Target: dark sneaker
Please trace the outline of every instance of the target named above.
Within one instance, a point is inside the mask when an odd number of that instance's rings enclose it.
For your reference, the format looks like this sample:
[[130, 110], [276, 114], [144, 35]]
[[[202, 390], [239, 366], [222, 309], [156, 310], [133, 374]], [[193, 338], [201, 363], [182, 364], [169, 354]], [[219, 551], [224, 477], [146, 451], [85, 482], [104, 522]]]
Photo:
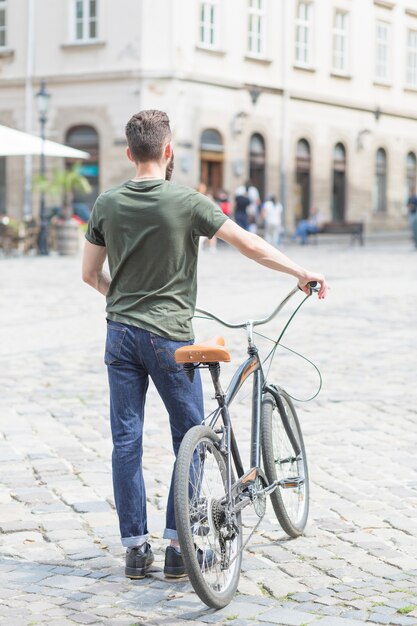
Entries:
[[[165, 556], [164, 575], [169, 578], [180, 578], [188, 575], [187, 574], [181, 553], [176, 550], [173, 546], [168, 546], [166, 549]], [[216, 560], [215, 553], [211, 550], [202, 550], [198, 547], [197, 552], [197, 559], [200, 565], [200, 568], [204, 571], [211, 568], [215, 564]]]
[[150, 544], [146, 542], [146, 546], [144, 551], [138, 548], [132, 548], [126, 552], [126, 559], [125, 576], [132, 579], [141, 579], [145, 577], [147, 569], [152, 565], [154, 558]]

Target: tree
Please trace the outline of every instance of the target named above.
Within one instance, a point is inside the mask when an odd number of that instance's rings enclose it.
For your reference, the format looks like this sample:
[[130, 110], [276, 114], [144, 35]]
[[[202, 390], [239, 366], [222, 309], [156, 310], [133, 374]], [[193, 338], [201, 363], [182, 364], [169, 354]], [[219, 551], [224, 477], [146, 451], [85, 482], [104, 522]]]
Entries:
[[73, 207], [74, 191], [80, 191], [88, 194], [91, 190], [91, 186], [86, 177], [81, 174], [81, 167], [80, 163], [75, 163], [70, 169], [54, 169], [50, 180], [43, 176], [38, 176], [35, 180], [35, 187], [40, 193], [45, 193], [62, 201], [62, 206], [61, 217], [67, 221], [71, 219], [73, 214]]

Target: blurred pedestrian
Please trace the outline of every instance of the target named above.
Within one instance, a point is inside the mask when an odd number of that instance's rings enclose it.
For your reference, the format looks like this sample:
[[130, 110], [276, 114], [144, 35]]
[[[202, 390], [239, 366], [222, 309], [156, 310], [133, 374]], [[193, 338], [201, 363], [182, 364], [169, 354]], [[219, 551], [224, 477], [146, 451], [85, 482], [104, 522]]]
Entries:
[[260, 203], [261, 205], [260, 195], [258, 190], [251, 180], [248, 180], [245, 185], [249, 201], [249, 205], [247, 209], [248, 221], [248, 230], [256, 234], [257, 232], [257, 224], [259, 215]]
[[301, 220], [298, 224], [292, 239], [300, 238], [300, 244], [303, 245], [307, 244], [309, 235], [314, 234], [319, 232], [321, 228], [321, 223], [322, 221], [319, 209], [316, 207], [312, 207], [309, 216], [308, 220]]
[[[210, 238], [204, 237], [206, 238], [200, 238], [200, 245], [203, 250], [206, 248], [212, 253], [215, 253], [217, 250], [217, 238], [214, 236]], [[197, 186], [197, 191], [213, 201], [214, 199], [211, 191], [203, 181], [199, 181], [201, 182]]]
[[215, 198], [215, 201], [219, 206], [225, 215], [230, 216], [231, 212], [231, 205], [228, 194], [225, 190], [221, 189]]
[[248, 208], [250, 204], [246, 188], [243, 184], [236, 189], [235, 196], [235, 200], [234, 215], [235, 221], [242, 229], [249, 230], [248, 213]]
[[411, 232], [415, 247], [417, 248], [417, 196], [414, 189], [408, 200], [408, 204], [407, 204], [409, 215], [409, 221]]
[[264, 203], [261, 211], [264, 222], [264, 237], [267, 242], [275, 246], [279, 245], [282, 229], [282, 216], [283, 208], [281, 203], [276, 201], [275, 197], [272, 194]]

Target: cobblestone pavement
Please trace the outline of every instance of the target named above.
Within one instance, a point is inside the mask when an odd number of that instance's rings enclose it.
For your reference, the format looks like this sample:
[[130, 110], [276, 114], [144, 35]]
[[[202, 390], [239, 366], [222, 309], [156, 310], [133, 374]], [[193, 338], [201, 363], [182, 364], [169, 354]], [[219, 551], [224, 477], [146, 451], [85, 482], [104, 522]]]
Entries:
[[[307, 446], [311, 479], [311, 514], [305, 536], [292, 541], [284, 536], [270, 508], [245, 553], [238, 595], [228, 607], [217, 612], [204, 607], [187, 582], [167, 582], [162, 575], [164, 509], [172, 457], [165, 412], [151, 387], [146, 420], [146, 448], [144, 460], [152, 541], [156, 556], [155, 568], [146, 580], [133, 582], [123, 578], [123, 559], [112, 496], [106, 374], [102, 359], [105, 328], [103, 298], [80, 282], [80, 260], [54, 257], [0, 259], [0, 573], [0, 622], [14, 626], [94, 624], [121, 626], [168, 624], [294, 625], [349, 626], [365, 624], [417, 625], [417, 563], [416, 350], [417, 254], [408, 242], [357, 247], [324, 245], [287, 248], [293, 259], [327, 273], [332, 289], [327, 301], [308, 300], [289, 329], [283, 343], [313, 360], [320, 367], [324, 382], [321, 394], [310, 403], [297, 403]], [[199, 304], [233, 320], [264, 315], [293, 287], [292, 279], [257, 266], [229, 249], [221, 248], [217, 254], [201, 254]], [[314, 394], [319, 379], [311, 365], [291, 352], [279, 350], [270, 377], [301, 400]], [[246, 447], [249, 434], [248, 398], [242, 393], [235, 406], [235, 428], [239, 441]], [[244, 354], [244, 337], [240, 332], [224, 331], [234, 361], [223, 368], [226, 380]], [[200, 339], [222, 331], [214, 324], [198, 319], [195, 332]], [[264, 331], [275, 337], [287, 316], [283, 315]]]

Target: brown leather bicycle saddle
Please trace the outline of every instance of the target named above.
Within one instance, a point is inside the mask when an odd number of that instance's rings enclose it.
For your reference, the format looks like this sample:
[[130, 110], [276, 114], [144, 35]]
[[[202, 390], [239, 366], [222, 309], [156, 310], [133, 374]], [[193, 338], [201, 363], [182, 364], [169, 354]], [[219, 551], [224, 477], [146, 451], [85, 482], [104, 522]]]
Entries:
[[218, 362], [230, 362], [231, 358], [229, 351], [224, 347], [225, 341], [223, 337], [219, 336], [202, 343], [182, 347], [176, 350], [174, 356], [175, 360], [177, 363]]

